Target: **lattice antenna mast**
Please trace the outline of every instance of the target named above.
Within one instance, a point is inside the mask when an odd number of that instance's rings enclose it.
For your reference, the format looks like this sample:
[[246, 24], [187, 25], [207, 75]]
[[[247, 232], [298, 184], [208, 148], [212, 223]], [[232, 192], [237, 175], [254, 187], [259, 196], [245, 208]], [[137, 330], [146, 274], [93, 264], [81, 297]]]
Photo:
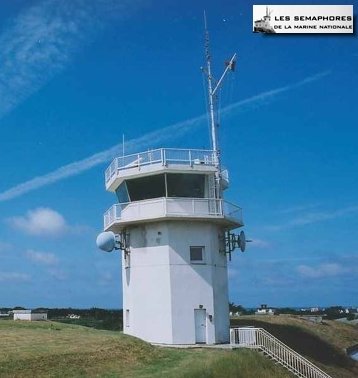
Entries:
[[208, 86], [209, 115], [209, 117], [211, 134], [211, 143], [214, 154], [215, 164], [217, 168], [216, 177], [216, 197], [220, 199], [220, 174], [221, 170], [220, 165], [220, 151], [218, 139], [218, 126], [219, 128], [217, 113], [218, 115], [218, 93], [225, 77], [229, 71], [234, 71], [236, 62], [236, 53], [231, 57], [230, 61], [226, 62], [226, 67], [222, 75], [218, 81], [215, 80], [212, 74], [211, 65], [210, 45], [209, 34], [207, 24], [206, 13], [204, 10], [205, 41], [206, 70], [203, 68], [204, 73], [206, 74]]

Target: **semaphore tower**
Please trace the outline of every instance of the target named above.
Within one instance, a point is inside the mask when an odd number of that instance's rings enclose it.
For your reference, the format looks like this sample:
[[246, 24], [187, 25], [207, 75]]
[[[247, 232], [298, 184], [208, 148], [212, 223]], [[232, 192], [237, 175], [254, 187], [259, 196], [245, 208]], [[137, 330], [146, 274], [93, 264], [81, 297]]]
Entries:
[[104, 215], [104, 232], [97, 237], [97, 246], [108, 252], [117, 249], [122, 250], [122, 268], [124, 333], [135, 336], [152, 343], [170, 344], [223, 343], [229, 342], [229, 325], [227, 255], [236, 247], [245, 248], [245, 237], [242, 231], [237, 237], [230, 231], [243, 226], [241, 208], [224, 200], [223, 192], [229, 187], [228, 173], [221, 166], [218, 136], [217, 98], [225, 76], [235, 68], [235, 54], [226, 64], [225, 70], [218, 82], [213, 78], [209, 48], [209, 37], [205, 20], [205, 37], [206, 67], [202, 69], [207, 78], [212, 149], [208, 150], [163, 148], [115, 158], [105, 172], [105, 189], [116, 194], [117, 202]]

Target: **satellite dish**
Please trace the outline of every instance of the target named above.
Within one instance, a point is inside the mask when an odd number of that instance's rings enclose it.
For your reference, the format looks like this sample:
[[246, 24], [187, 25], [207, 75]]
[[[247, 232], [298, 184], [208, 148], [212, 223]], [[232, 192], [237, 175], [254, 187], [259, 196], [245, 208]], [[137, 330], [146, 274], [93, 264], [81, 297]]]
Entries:
[[244, 253], [246, 246], [246, 237], [244, 231], [241, 231], [239, 235], [239, 247], [242, 253], [243, 251]]
[[112, 252], [115, 248], [116, 250], [116, 235], [111, 231], [106, 231], [108, 232], [103, 232], [98, 235], [96, 241], [97, 247], [102, 250], [106, 252]]

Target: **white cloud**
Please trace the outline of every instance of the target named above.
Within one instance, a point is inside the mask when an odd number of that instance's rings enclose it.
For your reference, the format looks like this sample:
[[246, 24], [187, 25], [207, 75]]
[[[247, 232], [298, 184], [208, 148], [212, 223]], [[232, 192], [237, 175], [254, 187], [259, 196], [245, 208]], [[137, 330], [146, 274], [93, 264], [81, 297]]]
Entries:
[[8, 219], [8, 222], [12, 227], [28, 234], [34, 235], [57, 236], [65, 232], [68, 228], [68, 227], [64, 218], [61, 214], [56, 211], [49, 208], [38, 208], [33, 210], [28, 211], [25, 216], [16, 216]]
[[109, 17], [125, 17], [138, 5], [138, 1], [134, 4], [128, 1], [102, 0], [89, 1], [79, 0], [45, 0], [31, 6], [26, 7], [18, 16], [7, 23], [0, 37], [0, 49], [1, 53], [0, 70], [0, 118], [6, 114], [46, 84], [53, 77], [67, 66], [71, 60], [74, 52], [90, 41]]
[[[0, 194], [0, 202], [6, 201], [20, 196], [26, 193], [51, 184], [66, 178], [77, 175], [94, 167], [109, 161], [122, 150], [122, 144], [118, 144], [110, 148], [89, 157], [63, 166], [45, 175], [39, 176], [10, 188]], [[126, 142], [126, 149], [128, 154], [136, 150], [147, 148], [153, 145], [153, 139], [158, 144], [170, 139], [174, 135], [179, 136], [194, 128], [204, 124], [208, 115], [204, 114], [188, 120], [171, 125], [144, 135], [141, 137]], [[221, 110], [222, 115], [229, 114], [236, 110], [243, 109], [247, 106], [257, 103], [261, 103], [265, 100], [272, 98], [281, 93], [297, 88], [313, 81], [318, 80], [329, 74], [331, 72], [325, 72], [310, 76], [301, 81], [279, 88], [263, 92], [257, 95], [237, 102], [226, 107]]]
[[262, 249], [269, 248], [271, 247], [271, 243], [267, 241], [260, 239], [255, 239], [257, 238], [253, 239], [251, 244], [252, 244], [253, 247], [262, 248]]
[[250, 105], [254, 105], [259, 104], [267, 100], [285, 92], [295, 89], [310, 83], [321, 79], [331, 74], [331, 71], [324, 71], [315, 75], [312, 75], [302, 80], [295, 83], [291, 84], [278, 88], [263, 92], [259, 94], [237, 102], [226, 107], [222, 109], [221, 114], [230, 113], [235, 110], [241, 109], [245, 106]]
[[290, 222], [293, 226], [298, 225], [304, 225], [323, 221], [327, 220], [334, 219], [354, 213], [358, 213], [358, 206], [352, 206], [341, 209], [332, 211], [320, 212], [314, 212], [308, 213], [294, 219]]
[[298, 273], [304, 277], [313, 278], [320, 278], [337, 276], [345, 274], [351, 271], [348, 267], [343, 266], [342, 264], [336, 263], [323, 263], [314, 267], [307, 265], [299, 265], [297, 268]]
[[[48, 185], [69, 177], [77, 175], [94, 167], [100, 164], [110, 161], [115, 155], [119, 154], [122, 148], [122, 144], [118, 144], [104, 151], [95, 154], [89, 157], [63, 166], [45, 175], [36, 177], [21, 184], [15, 186], [1, 193], [0, 194], [0, 202], [15, 198], [23, 194]], [[189, 120], [172, 125], [166, 128], [154, 131], [143, 136], [126, 142], [125, 146], [128, 153], [132, 152], [134, 148], [138, 149], [147, 147], [153, 144], [153, 141], [160, 143], [172, 138], [173, 132], [178, 136], [197, 124], [199, 122], [201, 122], [206, 119], [206, 114]]]
[[52, 253], [42, 252], [30, 249], [25, 252], [25, 256], [30, 260], [40, 264], [50, 266], [57, 265], [59, 261], [57, 257]]
[[0, 282], [27, 282], [31, 280], [31, 279], [30, 275], [24, 273], [14, 272], [0, 272]]
[[352, 214], [358, 213], [358, 206], [350, 206], [338, 210], [326, 211], [314, 212], [310, 212], [294, 218], [282, 224], [275, 225], [266, 227], [266, 229], [277, 231], [294, 227], [308, 225], [313, 223], [317, 223], [329, 220], [331, 220], [346, 216]]
[[319, 206], [319, 204], [309, 204], [307, 205], [295, 206], [286, 208], [279, 211], [279, 213], [284, 214], [286, 214], [298, 212], [310, 210], [310, 209], [315, 208]]

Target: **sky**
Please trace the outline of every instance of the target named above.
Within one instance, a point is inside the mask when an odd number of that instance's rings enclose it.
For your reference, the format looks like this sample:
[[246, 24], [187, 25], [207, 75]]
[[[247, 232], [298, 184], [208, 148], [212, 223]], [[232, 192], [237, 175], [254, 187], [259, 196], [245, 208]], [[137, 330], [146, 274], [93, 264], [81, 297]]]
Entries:
[[[262, 35], [252, 33], [252, 1], [206, 1], [92, 0], [4, 0], [1, 5], [0, 26], [0, 229], [0, 307], [89, 307], [122, 308], [120, 253], [105, 254], [97, 250], [95, 240], [103, 225], [103, 214], [117, 199], [104, 189], [104, 171], [113, 157], [122, 153], [123, 134], [127, 154], [160, 147], [210, 148], [203, 79], [200, 67], [204, 64], [203, 41], [203, 9], [207, 14], [215, 76], [220, 76], [225, 62], [235, 51], [238, 55], [237, 71], [228, 77], [222, 90], [220, 140], [223, 162], [230, 172], [230, 186], [224, 198], [243, 208], [246, 235], [252, 240], [245, 253], [234, 252], [229, 267], [230, 301], [251, 308], [266, 303], [272, 306], [304, 306], [357, 305], [358, 251], [358, 126], [357, 122], [358, 76], [358, 35]], [[357, 10], [358, 1], [310, 1], [314, 4], [353, 4]], [[298, 4], [287, 0], [276, 4]]]

